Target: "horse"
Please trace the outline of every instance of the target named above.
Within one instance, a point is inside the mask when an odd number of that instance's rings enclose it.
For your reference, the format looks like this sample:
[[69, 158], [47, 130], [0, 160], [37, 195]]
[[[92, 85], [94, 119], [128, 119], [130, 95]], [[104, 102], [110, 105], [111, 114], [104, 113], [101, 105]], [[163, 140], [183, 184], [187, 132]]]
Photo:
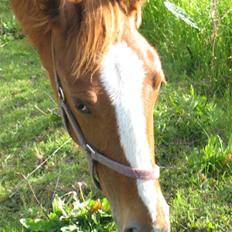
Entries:
[[47, 70], [51, 85], [66, 127], [72, 139], [86, 151], [89, 162], [91, 176], [97, 186], [109, 200], [113, 217], [119, 231], [126, 232], [133, 232], [170, 231], [169, 207], [162, 193], [159, 181], [159, 168], [155, 162], [153, 110], [161, 84], [165, 82], [165, 78], [158, 53], [138, 31], [141, 21], [141, 14], [144, 1], [140, 0], [11, 0], [11, 6], [25, 34], [37, 51], [43, 66]]

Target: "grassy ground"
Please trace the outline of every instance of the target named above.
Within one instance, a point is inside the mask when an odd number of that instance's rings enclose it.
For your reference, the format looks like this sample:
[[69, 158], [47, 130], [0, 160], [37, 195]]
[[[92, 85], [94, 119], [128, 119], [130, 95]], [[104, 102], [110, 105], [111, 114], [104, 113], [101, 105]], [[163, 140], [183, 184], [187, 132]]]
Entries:
[[[149, 1], [144, 10], [144, 20], [141, 31], [159, 50], [168, 82], [162, 89], [158, 105], [154, 111], [158, 163], [161, 165], [161, 183], [166, 197], [171, 208], [172, 231], [232, 231], [232, 162], [229, 156], [232, 152], [232, 27], [232, 4], [230, 0], [219, 1], [217, 26], [213, 29], [212, 20], [209, 16], [211, 11], [209, 1], [189, 1], [185, 0], [173, 1], [186, 10], [198, 25], [199, 30], [194, 29], [175, 17], [165, 9], [162, 1]], [[19, 219], [30, 217], [44, 217], [44, 208], [49, 212], [55, 194], [63, 195], [64, 193], [78, 189], [79, 182], [85, 181], [88, 185], [87, 192], [91, 191], [91, 198], [100, 197], [95, 189], [91, 189], [84, 155], [79, 152], [62, 128], [61, 120], [57, 114], [56, 105], [53, 99], [49, 84], [35, 52], [16, 28], [15, 20], [8, 8], [6, 0], [0, 2], [0, 231], [22, 231]], [[45, 159], [49, 160], [39, 169], [32, 173]]]

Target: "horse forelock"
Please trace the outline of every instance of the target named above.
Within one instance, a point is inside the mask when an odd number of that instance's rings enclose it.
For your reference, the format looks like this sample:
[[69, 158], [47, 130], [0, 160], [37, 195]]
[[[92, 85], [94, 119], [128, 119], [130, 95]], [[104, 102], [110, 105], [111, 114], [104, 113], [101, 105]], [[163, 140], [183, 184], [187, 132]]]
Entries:
[[110, 45], [119, 41], [123, 32], [124, 24], [128, 17], [134, 16], [136, 24], [139, 20], [140, 16], [140, 9], [144, 1], [130, 0], [131, 1], [122, 0], [83, 0], [79, 1], [67, 0], [58, 0], [54, 1], [48, 0], [12, 0], [11, 3], [14, 11], [21, 24], [25, 34], [27, 34], [34, 46], [38, 48], [46, 43], [50, 43], [50, 35], [53, 29], [61, 29], [61, 32], [65, 35], [66, 50], [73, 52], [73, 63], [70, 65], [74, 74], [77, 77], [84, 76], [87, 72], [92, 74], [96, 71], [100, 69], [101, 61], [102, 56], [106, 53]]
[[100, 69], [101, 61], [103, 55], [106, 52], [110, 45], [119, 40], [123, 31], [123, 24], [125, 16], [122, 14], [116, 1], [110, 1], [100, 0], [96, 1], [91, 0], [87, 1], [82, 1], [82, 11], [81, 19], [79, 25], [74, 25], [72, 32], [69, 36], [72, 45], [75, 49], [75, 57], [73, 65], [73, 71], [76, 77], [84, 76], [88, 73], [93, 74]]
[[139, 2], [137, 1], [128, 1], [131, 3], [125, 6], [124, 2], [127, 2], [127, 1], [123, 1], [111, 0], [113, 1], [105, 0], [88, 0], [86, 1], [82, 1], [80, 5], [81, 9], [81, 17], [79, 25], [74, 23], [72, 28], [72, 32], [69, 36], [72, 46], [70, 47], [75, 47], [75, 58], [73, 64], [73, 72], [76, 77], [85, 76], [86, 73], [90, 73], [93, 74], [100, 69], [102, 58], [112, 44], [118, 42], [121, 38], [124, 28], [124, 23], [128, 16], [130, 17], [129, 12], [136, 12], [135, 22], [137, 23], [139, 17], [140, 19], [140, 9], [141, 5], [136, 7], [132, 8], [133, 2]]

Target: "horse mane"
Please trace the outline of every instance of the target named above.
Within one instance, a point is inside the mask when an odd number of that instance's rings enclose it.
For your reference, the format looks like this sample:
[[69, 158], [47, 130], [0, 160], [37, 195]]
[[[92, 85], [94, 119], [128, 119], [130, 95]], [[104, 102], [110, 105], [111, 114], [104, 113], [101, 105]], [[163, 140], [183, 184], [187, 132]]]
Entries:
[[11, 0], [12, 7], [22, 27], [24, 32], [29, 38], [33, 45], [38, 49], [46, 43], [50, 42], [53, 28], [58, 28], [59, 26], [63, 26], [63, 32], [65, 36], [67, 51], [71, 52], [75, 51], [75, 59], [72, 66], [73, 68], [73, 73], [78, 77], [85, 74], [97, 71], [100, 66], [100, 54], [104, 54], [110, 45], [121, 39], [125, 18], [133, 15], [135, 19], [135, 24], [139, 24], [141, 13], [141, 8], [144, 1], [136, 0]]

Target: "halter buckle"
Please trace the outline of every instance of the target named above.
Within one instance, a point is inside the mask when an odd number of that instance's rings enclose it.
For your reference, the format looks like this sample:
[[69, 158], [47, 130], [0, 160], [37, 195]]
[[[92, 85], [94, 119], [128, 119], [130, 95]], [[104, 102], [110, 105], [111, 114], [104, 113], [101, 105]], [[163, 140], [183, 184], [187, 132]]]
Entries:
[[58, 89], [58, 95], [60, 99], [64, 102], [65, 101], [65, 97], [64, 92], [62, 88], [62, 87], [59, 86]]
[[88, 144], [86, 144], [85, 147], [87, 152], [89, 152], [91, 154], [96, 154], [96, 151]]

